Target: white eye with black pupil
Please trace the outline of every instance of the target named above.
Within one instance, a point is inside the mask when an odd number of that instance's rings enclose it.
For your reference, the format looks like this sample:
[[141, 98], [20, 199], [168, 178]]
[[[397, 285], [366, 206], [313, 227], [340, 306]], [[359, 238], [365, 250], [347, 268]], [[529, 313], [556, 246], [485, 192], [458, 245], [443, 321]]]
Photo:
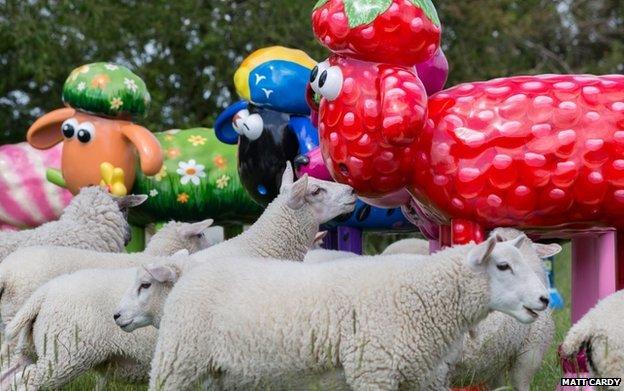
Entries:
[[78, 125], [78, 129], [76, 131], [76, 136], [78, 140], [82, 143], [88, 143], [94, 138], [95, 134], [95, 126], [89, 122], [85, 122]]
[[243, 129], [243, 125], [244, 121], [250, 116], [248, 109], [244, 109], [236, 113], [232, 119], [232, 125], [234, 129], [239, 135], [243, 135], [244, 134]]
[[76, 129], [78, 126], [78, 122], [77, 120], [73, 118], [69, 118], [62, 123], [61, 129], [64, 137], [67, 138], [71, 138], [75, 135]]
[[243, 133], [249, 140], [253, 141], [259, 138], [263, 132], [264, 126], [262, 117], [256, 113], [249, 115], [243, 124]]
[[343, 77], [342, 72], [338, 66], [332, 66], [325, 70], [323, 70], [318, 78], [318, 89], [320, 94], [327, 99], [331, 101], [337, 98], [341, 91], [343, 82]]
[[320, 76], [326, 70], [330, 67], [329, 61], [325, 61], [317, 64], [312, 70], [310, 77], [310, 86], [314, 92], [320, 94], [319, 82]]

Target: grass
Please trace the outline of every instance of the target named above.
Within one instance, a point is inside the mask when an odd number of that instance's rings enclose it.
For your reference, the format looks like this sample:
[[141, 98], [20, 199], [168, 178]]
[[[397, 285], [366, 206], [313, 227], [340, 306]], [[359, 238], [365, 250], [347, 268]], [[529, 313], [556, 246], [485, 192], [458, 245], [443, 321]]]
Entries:
[[[553, 311], [556, 328], [553, 342], [542, 363], [542, 367], [534, 379], [531, 388], [533, 390], [553, 390], [561, 376], [561, 372], [556, 351], [570, 327], [570, 292], [571, 270], [570, 246], [568, 242], [563, 247], [563, 251], [558, 254], [554, 263], [555, 275], [555, 285], [564, 298], [565, 309]], [[367, 233], [365, 253], [377, 253], [388, 244], [407, 235], [373, 235]], [[96, 378], [94, 374], [87, 373], [62, 389], [66, 391], [78, 391], [91, 390], [95, 386]], [[106, 389], [110, 391], [143, 391], [147, 389], [147, 385], [128, 385], [111, 380]], [[322, 389], [314, 386], [313, 390]]]

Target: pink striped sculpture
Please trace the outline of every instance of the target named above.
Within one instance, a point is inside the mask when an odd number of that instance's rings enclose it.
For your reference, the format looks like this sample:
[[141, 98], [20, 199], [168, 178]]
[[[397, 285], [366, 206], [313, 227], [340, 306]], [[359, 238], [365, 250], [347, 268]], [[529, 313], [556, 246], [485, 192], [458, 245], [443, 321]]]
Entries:
[[71, 193], [51, 183], [46, 180], [46, 168], [60, 168], [62, 146], [60, 145], [48, 150], [36, 150], [27, 143], [0, 145], [0, 230], [9, 229], [31, 228], [56, 219], [71, 199]]

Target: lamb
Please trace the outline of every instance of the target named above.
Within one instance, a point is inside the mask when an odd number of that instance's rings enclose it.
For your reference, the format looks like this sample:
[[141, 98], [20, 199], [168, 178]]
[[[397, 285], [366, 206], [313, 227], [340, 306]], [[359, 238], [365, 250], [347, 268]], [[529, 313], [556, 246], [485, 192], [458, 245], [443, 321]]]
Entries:
[[[479, 384], [487, 384], [492, 391], [506, 385], [505, 374], [509, 370], [511, 383], [516, 391], [529, 391], [532, 380], [540, 366], [544, 355], [551, 343], [554, 331], [554, 323], [550, 310], [546, 310], [530, 325], [519, 323], [513, 318], [500, 312], [493, 312], [462, 338], [462, 342], [459, 346], [459, 356], [456, 362], [451, 364], [449, 379], [451, 386], [459, 388]], [[519, 250], [529, 265], [540, 278], [543, 284], [547, 284], [542, 258], [554, 255], [562, 250], [558, 244], [540, 244], [525, 240]], [[521, 231], [509, 228], [499, 228], [493, 232], [506, 240], [514, 239], [522, 235]]]
[[110, 195], [104, 190], [99, 187], [89, 187], [83, 189], [76, 195], [65, 209], [59, 220], [47, 223], [33, 229], [13, 232], [0, 232], [0, 261], [18, 248], [39, 245], [52, 245], [85, 249], [107, 252], [121, 252], [131, 239], [130, 228], [126, 220], [128, 209], [141, 204], [148, 198], [144, 195], [130, 195], [118, 198]]
[[409, 238], [401, 240], [395, 242], [386, 247], [386, 249], [381, 253], [386, 255], [395, 254], [429, 254], [429, 243], [427, 240], [418, 238]]
[[5, 325], [9, 322], [21, 306], [38, 287], [57, 276], [83, 269], [94, 268], [111, 268], [130, 267], [154, 261], [151, 256], [164, 256], [171, 255], [182, 249], [186, 249], [193, 253], [223, 241], [223, 234], [218, 227], [209, 228], [214, 220], [209, 219], [201, 222], [191, 224], [187, 223], [169, 222], [152, 237], [143, 253], [108, 253], [79, 249], [47, 246], [22, 248], [11, 254], [0, 265], [0, 317]]
[[[568, 332], [561, 346], [561, 352], [564, 357], [572, 358], [582, 349], [586, 349], [586, 354], [591, 377], [614, 378], [624, 379], [624, 330], [621, 325], [621, 320], [624, 313], [624, 290], [620, 290], [601, 300], [576, 323], [572, 327]], [[624, 390], [624, 385], [620, 384], [615, 389]]]
[[[129, 381], [139, 381], [146, 378], [157, 336], [153, 328], [145, 328], [126, 335], [112, 320], [116, 305], [132, 282], [136, 269], [101, 270], [93, 269], [57, 277], [37, 289], [7, 326], [7, 339], [14, 341], [19, 336], [19, 360], [2, 375], [2, 385], [27, 382], [37, 388], [54, 388], [66, 383], [90, 368], [110, 366], [115, 374]], [[302, 258], [313, 242], [319, 225], [341, 214], [352, 211], [355, 204], [355, 197], [350, 187], [330, 182], [316, 180], [305, 176], [293, 183], [293, 170], [288, 166], [284, 174], [280, 194], [252, 227], [237, 237], [213, 247], [217, 251], [203, 250], [184, 259], [154, 259], [159, 265], [179, 262], [187, 270], [205, 261], [212, 251], [218, 257], [232, 255], [272, 256], [279, 259]], [[21, 353], [26, 347], [31, 333], [38, 359], [33, 365]], [[45, 345], [52, 338], [69, 347], [61, 352], [54, 352]], [[70, 344], [78, 330], [82, 342]], [[139, 294], [151, 293], [149, 287], [143, 287]], [[68, 294], [73, 300], [67, 302]]]
[[427, 380], [461, 335], [485, 317], [492, 310], [503, 311], [526, 323], [532, 322], [548, 304], [548, 291], [517, 250], [525, 240], [525, 236], [501, 243], [494, 235], [481, 244], [471, 244], [448, 249], [429, 256], [408, 255], [380, 256], [375, 260], [352, 259], [314, 264], [272, 261], [245, 258], [229, 261], [218, 257], [194, 268], [192, 273], [183, 273], [166, 300], [150, 376], [150, 390], [185, 390], [206, 375], [211, 386], [246, 386], [291, 373], [319, 372], [342, 367], [349, 385], [355, 389], [379, 389], [396, 390], [399, 386], [415, 388], [427, 386]]

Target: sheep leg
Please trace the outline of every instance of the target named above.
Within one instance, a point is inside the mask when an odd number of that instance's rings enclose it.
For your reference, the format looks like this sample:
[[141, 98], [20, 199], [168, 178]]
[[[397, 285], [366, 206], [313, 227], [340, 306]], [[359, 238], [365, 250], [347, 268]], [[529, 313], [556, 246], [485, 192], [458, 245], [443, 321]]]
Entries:
[[530, 391], [530, 385], [536, 372], [539, 370], [542, 362], [543, 353], [543, 348], [532, 348], [521, 353], [513, 364], [510, 370], [510, 380], [515, 390], [520, 391]]
[[[212, 362], [205, 348], [202, 344], [186, 344], [182, 345], [176, 344], [177, 348], [169, 349], [160, 348], [161, 344], [169, 347], [169, 341], [163, 343], [162, 338], [170, 339], [173, 335], [165, 335], [161, 334], [152, 363], [149, 388], [150, 391], [170, 391], [187, 390], [205, 378], [209, 375], [209, 368], [206, 363]], [[214, 381], [209, 383], [214, 390], [212, 386], [219, 383]]]

